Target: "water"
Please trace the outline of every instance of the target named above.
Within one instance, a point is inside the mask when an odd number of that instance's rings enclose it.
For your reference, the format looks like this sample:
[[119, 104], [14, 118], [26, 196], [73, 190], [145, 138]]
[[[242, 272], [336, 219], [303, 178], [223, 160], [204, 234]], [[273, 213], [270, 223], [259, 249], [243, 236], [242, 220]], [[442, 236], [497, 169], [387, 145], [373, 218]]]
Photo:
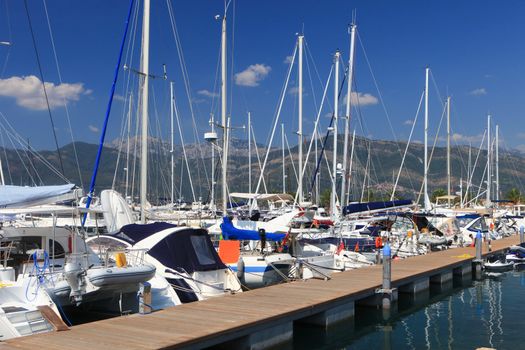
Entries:
[[523, 303], [525, 292], [525, 271], [513, 271], [495, 275], [484, 275], [481, 280], [463, 282], [455, 280], [449, 291], [444, 293], [437, 287], [415, 297], [401, 295], [395, 311], [389, 317], [380, 310], [357, 307], [354, 321], [343, 322], [325, 331], [314, 327], [301, 325], [294, 328], [294, 339], [292, 344], [288, 344], [285, 348], [304, 349], [470, 349], [485, 347], [500, 349], [525, 349], [525, 319], [523, 311], [525, 307]]

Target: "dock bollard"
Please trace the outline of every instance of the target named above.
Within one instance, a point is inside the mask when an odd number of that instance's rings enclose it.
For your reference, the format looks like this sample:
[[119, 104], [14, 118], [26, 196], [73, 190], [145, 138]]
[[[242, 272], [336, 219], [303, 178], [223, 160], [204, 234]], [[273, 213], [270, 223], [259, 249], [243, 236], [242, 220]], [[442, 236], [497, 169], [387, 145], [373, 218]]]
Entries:
[[482, 235], [480, 231], [477, 231], [477, 233], [475, 239], [476, 255], [476, 259], [480, 261], [481, 261], [482, 257]]
[[388, 241], [383, 248], [383, 281], [382, 286], [383, 292], [382, 305], [383, 309], [390, 309], [391, 305], [391, 295], [390, 291], [391, 289], [391, 249]]
[[520, 243], [524, 243], [525, 239], [524, 234], [525, 236], [525, 226], [523, 225], [521, 225], [519, 230], [520, 234]]
[[147, 282], [142, 282], [144, 283], [140, 283], [140, 285], [139, 290], [137, 294], [139, 303], [139, 314], [148, 314], [152, 312], [151, 301], [152, 301], [151, 296], [151, 284]]

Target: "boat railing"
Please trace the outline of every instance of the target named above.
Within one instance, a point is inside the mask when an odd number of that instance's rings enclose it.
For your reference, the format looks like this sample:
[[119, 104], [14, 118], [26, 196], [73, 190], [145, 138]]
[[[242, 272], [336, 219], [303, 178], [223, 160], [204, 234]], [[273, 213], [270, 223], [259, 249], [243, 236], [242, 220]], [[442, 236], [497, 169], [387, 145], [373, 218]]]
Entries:
[[104, 261], [105, 266], [115, 265], [123, 267], [126, 266], [139, 266], [145, 264], [145, 256], [148, 250], [147, 248], [128, 248], [124, 249], [109, 249], [105, 252], [103, 261]]

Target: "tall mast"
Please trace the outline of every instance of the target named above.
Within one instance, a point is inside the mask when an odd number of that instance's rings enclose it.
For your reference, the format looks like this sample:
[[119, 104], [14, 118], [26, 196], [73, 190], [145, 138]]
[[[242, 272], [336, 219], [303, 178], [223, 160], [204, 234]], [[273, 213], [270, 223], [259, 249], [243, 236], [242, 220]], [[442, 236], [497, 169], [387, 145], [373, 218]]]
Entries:
[[222, 195], [223, 215], [226, 215], [227, 211], [227, 145], [228, 133], [226, 115], [227, 107], [226, 103], [227, 99], [227, 83], [226, 76], [227, 72], [226, 39], [226, 32], [227, 26], [226, 17], [227, 9], [226, 7], [222, 21], [221, 50], [221, 117], [223, 132], [223, 146], [222, 169]]
[[126, 181], [125, 192], [125, 196], [126, 200], [128, 198], [129, 182], [129, 168], [130, 146], [130, 142], [131, 124], [132, 102], [133, 98], [133, 94], [131, 93], [130, 92], [129, 101], [129, 105], [127, 121], [127, 135], [126, 166]]
[[495, 157], [496, 167], [495, 171], [496, 179], [496, 200], [499, 200], [500, 191], [499, 186], [499, 125], [496, 125], [496, 141], [495, 139], [496, 146], [495, 144], [496, 150]]
[[491, 118], [490, 113], [487, 117], [487, 182], [486, 201], [485, 205], [487, 208], [490, 204], [491, 198], [491, 185], [492, 187], [491, 178], [491, 137], [490, 130]]
[[173, 82], [170, 82], [170, 118], [171, 120], [170, 127], [171, 149], [170, 147], [171, 167], [171, 205], [173, 208], [174, 200], [174, 172], [175, 168], [174, 163], [174, 99], [173, 86]]
[[251, 155], [251, 112], [248, 112], [248, 164], [249, 184], [249, 191], [248, 191], [251, 195], [252, 191], [252, 174]]
[[[211, 181], [210, 202], [210, 208], [214, 213], [215, 211], [215, 150], [213, 142], [211, 142]], [[214, 115], [213, 112], [210, 116], [210, 120], [211, 132], [213, 136], [215, 133], [215, 128]], [[215, 141], [216, 139], [216, 135], [214, 139]]]
[[424, 184], [424, 207], [426, 211], [430, 210], [430, 203], [428, 193], [428, 180], [427, 182], [428, 174], [428, 111], [428, 101], [429, 79], [429, 69], [428, 66], [425, 70], [425, 111], [424, 116], [425, 114], [424, 129], [424, 180], [423, 178]]
[[339, 74], [339, 70], [340, 52], [336, 51], [334, 58], [335, 67], [334, 90], [334, 106], [333, 139], [333, 159], [332, 180], [331, 203], [331, 212], [333, 220], [337, 219], [338, 214], [336, 210], [336, 194], [337, 186], [336, 188], [337, 178], [337, 152], [338, 112], [338, 105], [339, 101], [338, 96]]
[[450, 139], [450, 133], [451, 129], [450, 124], [450, 102], [451, 98], [447, 96], [447, 185], [448, 205], [449, 209], [451, 205], [450, 197], [451, 195], [451, 163], [450, 154], [451, 150]]
[[146, 222], [145, 209], [147, 201], [148, 151], [148, 94], [149, 72], [149, 44], [150, 10], [150, 0], [144, 0], [142, 37], [142, 43], [141, 66], [140, 71], [143, 77], [142, 86], [141, 104], [142, 110], [141, 115], [142, 119], [141, 138], [141, 172], [140, 195], [140, 201], [141, 207], [140, 211], [141, 215], [141, 223], [144, 224]]
[[351, 112], [351, 97], [353, 78], [353, 71], [354, 73], [353, 65], [354, 57], [355, 37], [356, 25], [351, 23], [350, 28], [350, 54], [348, 64], [347, 94], [345, 121], [344, 143], [343, 156], [342, 174], [341, 193], [341, 210], [347, 204], [346, 191], [347, 169], [347, 156], [348, 148], [349, 128]]
[[299, 56], [298, 61], [298, 120], [298, 137], [299, 141], [298, 150], [298, 165], [299, 170], [298, 187], [298, 192], [299, 194], [298, 199], [299, 205], [304, 201], [303, 194], [303, 176], [302, 178], [303, 170], [303, 133], [302, 129], [303, 115], [303, 42], [304, 36], [300, 35], [298, 38], [298, 52]]
[[282, 183], [283, 193], [286, 193], [286, 179], [285, 160], [285, 141], [284, 124], [281, 124], [282, 144]]

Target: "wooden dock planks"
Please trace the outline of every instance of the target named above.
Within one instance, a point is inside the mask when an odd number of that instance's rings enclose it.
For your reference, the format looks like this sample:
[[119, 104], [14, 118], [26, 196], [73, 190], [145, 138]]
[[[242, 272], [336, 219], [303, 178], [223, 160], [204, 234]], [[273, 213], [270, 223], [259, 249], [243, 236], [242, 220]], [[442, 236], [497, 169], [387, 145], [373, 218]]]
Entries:
[[[72, 327], [69, 331], [36, 335], [14, 339], [1, 343], [1, 347], [16, 349], [52, 348], [58, 350], [83, 349], [90, 350], [98, 348], [125, 349], [137, 348], [146, 349], [197, 347], [212, 345], [215, 339], [232, 339], [249, 333], [254, 327], [263, 326], [277, 321], [298, 319], [324, 310], [340, 301], [349, 300], [354, 297], [368, 295], [381, 285], [382, 277], [382, 266], [378, 265], [334, 274], [332, 279], [327, 281], [319, 280], [298, 281], [259, 289], [237, 294], [179, 306], [146, 315], [133, 315], [110, 319]], [[392, 264], [392, 286], [397, 287], [421, 277], [428, 277], [464, 265], [474, 258], [475, 248], [468, 247], [448, 250], [396, 261]], [[519, 242], [518, 236], [508, 238], [492, 242], [492, 252], [497, 252]], [[484, 244], [484, 254], [488, 253]]]

